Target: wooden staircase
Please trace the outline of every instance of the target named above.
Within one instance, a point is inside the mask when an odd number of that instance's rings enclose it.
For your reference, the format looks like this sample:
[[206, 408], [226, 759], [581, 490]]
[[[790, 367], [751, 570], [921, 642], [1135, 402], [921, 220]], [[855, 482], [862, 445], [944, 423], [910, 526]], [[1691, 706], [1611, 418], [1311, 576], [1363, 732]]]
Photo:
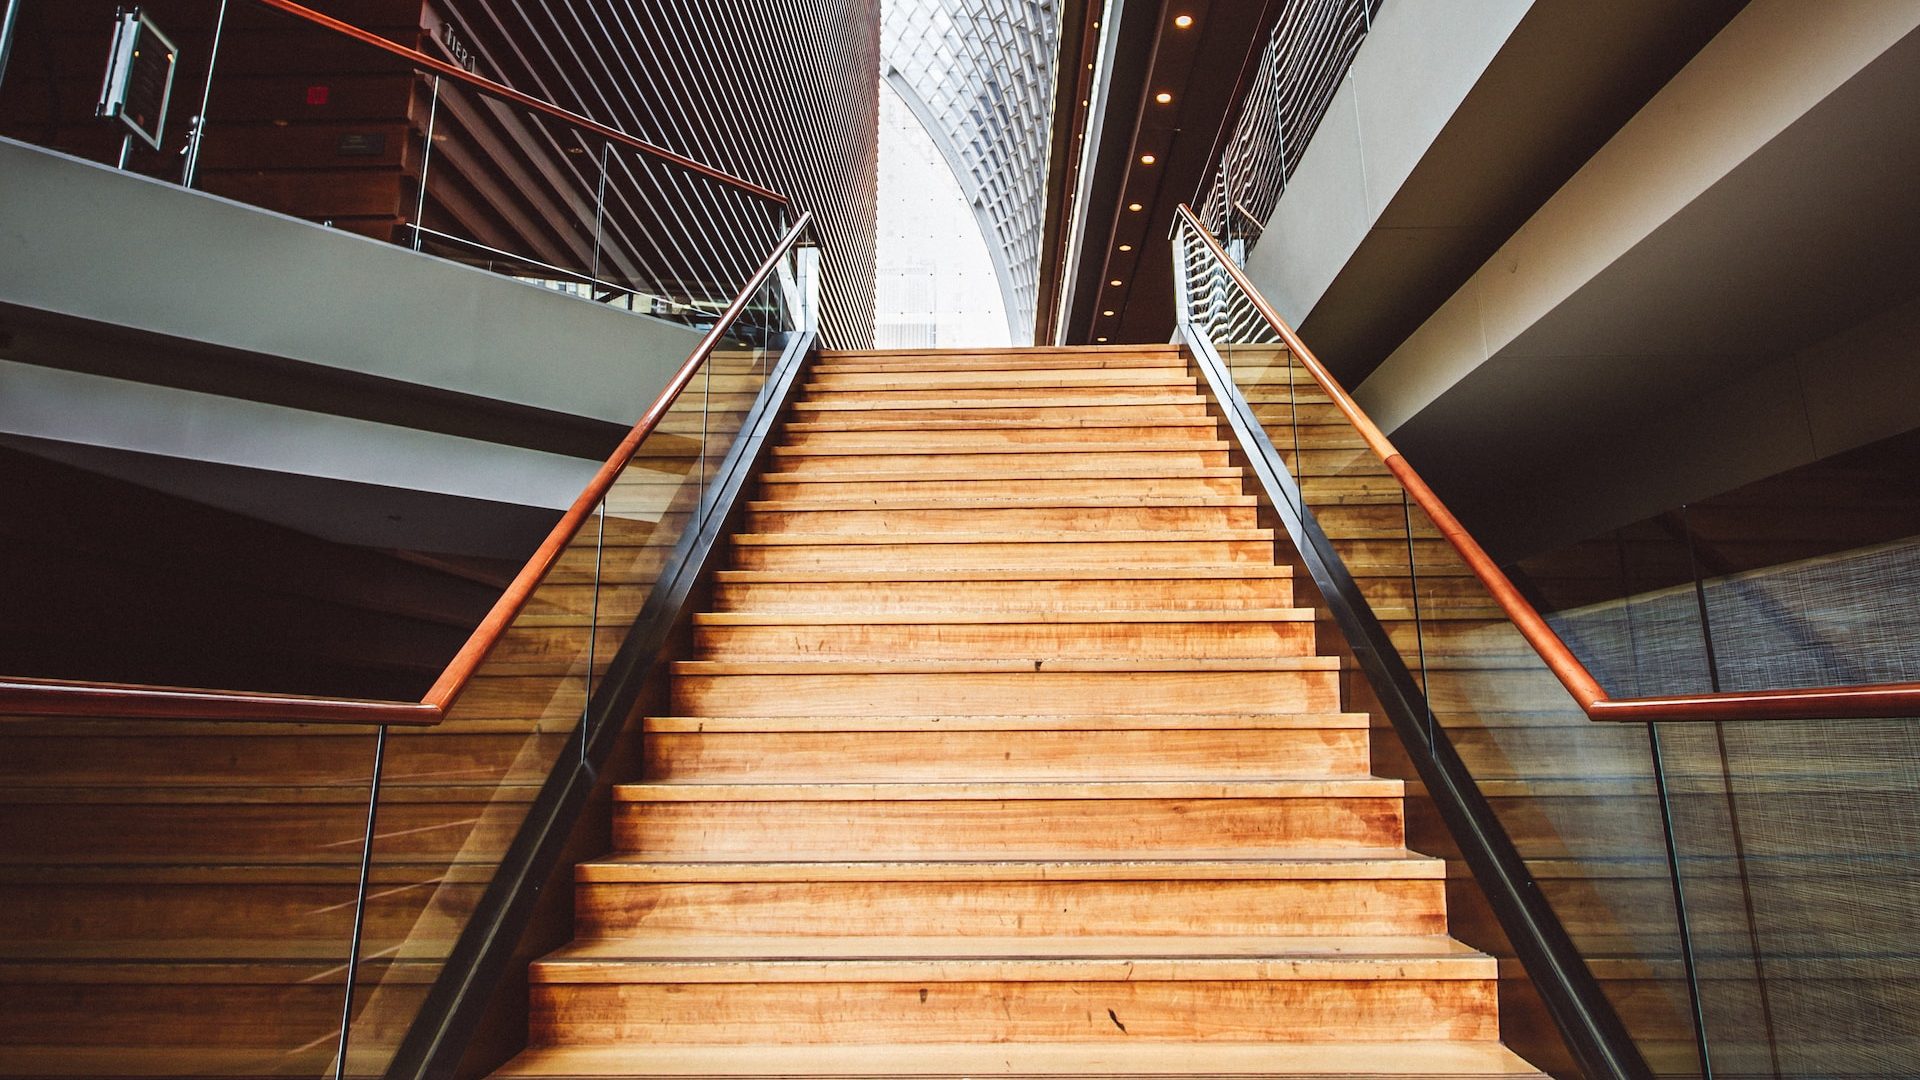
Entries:
[[1295, 608], [1289, 574], [1182, 358], [1172, 347], [975, 353], [828, 353], [811, 372], [695, 632], [696, 657], [675, 665], [671, 715], [646, 718], [646, 777], [617, 789], [614, 853], [578, 867], [577, 940], [532, 967], [530, 1045], [499, 1076], [1540, 1076], [1499, 1043], [1495, 961], [1447, 937], [1443, 863], [1405, 848], [1401, 782], [1369, 776], [1369, 717], [1343, 712], [1336, 658], [1317, 654], [1313, 612]]

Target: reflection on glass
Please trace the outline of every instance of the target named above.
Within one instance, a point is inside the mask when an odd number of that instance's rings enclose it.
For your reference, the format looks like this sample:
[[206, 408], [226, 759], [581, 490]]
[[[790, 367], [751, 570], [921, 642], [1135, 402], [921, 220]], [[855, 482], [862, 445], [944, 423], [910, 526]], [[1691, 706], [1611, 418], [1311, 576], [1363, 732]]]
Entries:
[[374, 848], [377, 888], [371, 891], [348, 1069], [352, 1075], [371, 1076], [383, 1072], [522, 822], [538, 789], [564, 755], [580, 755], [587, 733], [580, 728], [592, 691], [613, 660], [674, 550], [690, 530], [701, 528], [727, 455], [795, 329], [787, 289], [793, 274], [771, 276], [648, 436], [639, 443], [595, 513], [590, 516], [439, 727], [392, 734]]
[[374, 731], [358, 726], [9, 718], [0, 721], [0, 919], [0, 1075], [329, 1075], [337, 1048], [375, 744]]
[[[1200, 240], [1183, 224], [1177, 238], [1189, 316], [1206, 334], [1298, 484], [1302, 506], [1323, 529], [1428, 699], [1430, 739], [1451, 743], [1653, 1068], [1664, 1075], [1686, 1075], [1698, 1070], [1663, 830], [1644, 728], [1591, 723], [1437, 529], [1308, 371], [1277, 342], [1278, 334]], [[1470, 944], [1510, 958], [1511, 950], [1491, 919], [1461, 918], [1461, 936]], [[1445, 836], [1428, 834], [1424, 841], [1434, 854], [1454, 855]]]

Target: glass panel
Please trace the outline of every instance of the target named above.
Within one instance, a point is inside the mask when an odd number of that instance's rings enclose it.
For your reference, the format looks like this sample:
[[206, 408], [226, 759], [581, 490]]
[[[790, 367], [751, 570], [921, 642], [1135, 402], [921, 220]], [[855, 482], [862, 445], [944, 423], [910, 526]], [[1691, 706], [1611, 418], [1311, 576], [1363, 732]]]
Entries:
[[1614, 696], [1625, 697], [1687, 692], [1710, 692], [1717, 686], [1695, 580], [1687, 513], [1682, 510], [1614, 530], [1598, 538], [1525, 559], [1507, 571], [1597, 680]]
[[591, 692], [621, 646], [677, 543], [695, 526], [745, 418], [794, 331], [781, 278], [776, 274], [756, 293], [745, 313], [635, 452], [594, 514], [590, 516], [440, 727], [391, 733], [374, 852], [376, 879], [384, 884], [370, 894], [348, 1065], [352, 1076], [383, 1073], [548, 775], [565, 755], [580, 755], [586, 734], [580, 726]]
[[1912, 1007], [1920, 978], [1920, 771], [1920, 726], [1911, 720], [1742, 722], [1719, 725], [1662, 725], [1660, 733], [1674, 805], [1675, 832], [1700, 980], [1709, 1047], [1717, 1074], [1797, 1077], [1910, 1075], [1920, 1054], [1920, 1019]]
[[1718, 689], [1729, 691], [1901, 682], [1920, 679], [1920, 654], [1911, 645], [1920, 632], [1920, 607], [1912, 603], [1910, 583], [1920, 579], [1920, 431], [1908, 431], [1657, 513], [1607, 534], [1528, 557], [1514, 575], [1535, 587], [1537, 603], [1603, 684], [1615, 695], [1650, 695]]
[[330, 1075], [337, 1046], [375, 747], [374, 731], [355, 726], [9, 718], [0, 723], [0, 945], [0, 1075]]
[[1664, 821], [1647, 731], [1643, 725], [1597, 723], [1588, 718], [1418, 506], [1410, 510], [1417, 534], [1436, 538], [1416, 544], [1415, 571], [1420, 583], [1428, 698], [1436, 728], [1452, 742], [1595, 977], [1656, 1074], [1693, 1075], [1699, 1072], [1677, 910], [1669, 871]]
[[[1271, 327], [1247, 317], [1253, 306], [1231, 281], [1195, 258], [1190, 244], [1185, 251], [1193, 313], [1206, 329], [1299, 484], [1304, 507], [1322, 527], [1408, 667], [1427, 689], [1429, 738], [1452, 743], [1547, 898], [1655, 1070], [1665, 1075], [1692, 1075], [1697, 1065], [1660, 807], [1645, 728], [1591, 723], [1431, 522], [1299, 362], [1275, 348]], [[1470, 944], [1509, 959], [1513, 954], [1491, 913], [1467, 905], [1474, 897], [1455, 895], [1454, 933]], [[1410, 802], [1410, 841], [1416, 849], [1458, 859], [1451, 842], [1416, 787]], [[1515, 1047], [1544, 1063], [1563, 1050], [1539, 1044], [1545, 1019], [1516, 1007], [1503, 1011]], [[1389, 731], [1377, 731], [1374, 768], [1383, 774], [1416, 779]], [[1502, 972], [1522, 977], [1517, 964]]]

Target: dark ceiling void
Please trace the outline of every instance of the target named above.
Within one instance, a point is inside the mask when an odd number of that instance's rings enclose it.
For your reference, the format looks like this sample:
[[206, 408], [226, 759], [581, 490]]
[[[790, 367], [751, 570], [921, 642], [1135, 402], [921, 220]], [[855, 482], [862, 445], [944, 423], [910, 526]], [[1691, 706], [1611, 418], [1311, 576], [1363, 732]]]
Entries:
[[[1114, 6], [1116, 40], [1107, 73], [1105, 113], [1086, 133], [1096, 143], [1087, 158], [1092, 177], [1083, 181], [1071, 166], [1079, 156], [1057, 154], [1049, 182], [1049, 205], [1061, 205], [1079, 187], [1086, 189], [1086, 202], [1058, 243], [1050, 236], [1043, 267], [1043, 295], [1057, 308], [1060, 288], [1067, 291], [1065, 310], [1055, 335], [1066, 344], [1164, 342], [1173, 328], [1171, 271], [1168, 240], [1178, 205], [1192, 201], [1209, 173], [1221, 134], [1230, 125], [1234, 105], [1257, 66], [1260, 42], [1280, 3], [1215, 0], [1130, 0]], [[1062, 265], [1067, 247], [1077, 235], [1079, 250], [1073, 266]], [[1092, 59], [1090, 48], [1078, 62], [1083, 75]]]

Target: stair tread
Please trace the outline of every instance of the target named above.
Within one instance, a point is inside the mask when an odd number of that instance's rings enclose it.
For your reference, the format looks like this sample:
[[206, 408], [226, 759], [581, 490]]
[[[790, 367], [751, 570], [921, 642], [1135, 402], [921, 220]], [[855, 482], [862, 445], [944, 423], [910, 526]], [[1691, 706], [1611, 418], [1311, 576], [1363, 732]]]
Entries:
[[732, 543], [752, 546], [850, 546], [922, 544], [1084, 543], [1089, 542], [1134, 543], [1235, 540], [1273, 540], [1275, 533], [1270, 529], [1217, 528], [1185, 530], [1135, 530], [1103, 529], [1009, 532], [906, 532], [885, 535], [833, 533], [734, 533]]
[[841, 498], [790, 498], [754, 500], [747, 503], [749, 510], [764, 512], [798, 512], [856, 510], [1057, 509], [1169, 507], [1242, 507], [1259, 505], [1257, 497], [1246, 495], [1176, 495], [1102, 496], [1064, 494], [1051, 496], [943, 496], [930, 494]]
[[735, 661], [695, 660], [675, 661], [671, 668], [676, 675], [784, 675], [875, 674], [898, 675], [975, 673], [1095, 672], [1338, 671], [1341, 661], [1333, 656], [1278, 656], [1272, 657], [1191, 659], [1173, 658], [1067, 659], [998, 657], [952, 660], [757, 660]]
[[1359, 1074], [1380, 1077], [1537, 1077], [1543, 1075], [1500, 1044], [1487, 1041], [1324, 1043], [1125, 1042], [1119, 1046], [1089, 1042], [857, 1045], [605, 1045], [527, 1049], [504, 1066], [495, 1076], [553, 1078], [604, 1075], [659, 1077], [707, 1076], [809, 1078], [947, 1078], [992, 1076], [1133, 1077], [1297, 1077]]
[[530, 976], [534, 982], [865, 981], [1173, 981], [1279, 979], [1489, 979], [1495, 977], [1495, 959], [1445, 935], [1383, 935], [1364, 937], [1030, 935], [1008, 937], [887, 935], [861, 936], [739, 935], [678, 935], [670, 937], [578, 939], [534, 963]]
[[1025, 443], [985, 446], [963, 444], [943, 446], [880, 445], [838, 446], [776, 446], [771, 450], [775, 459], [806, 457], [925, 456], [946, 459], [985, 455], [1038, 454], [1183, 454], [1226, 451], [1232, 444], [1218, 440], [1193, 440], [1188, 442], [1130, 444], [1094, 441], [1047, 443]]
[[843, 625], [1030, 624], [1313, 622], [1316, 612], [1307, 608], [1248, 608], [1199, 610], [1163, 609], [1098, 609], [1063, 610], [1033, 609], [850, 612], [844, 611], [801, 612], [789, 611], [769, 612], [739, 611], [699, 613], [694, 616], [694, 625], [711, 626], [789, 625]]
[[901, 860], [789, 862], [712, 862], [668, 861], [636, 856], [608, 858], [577, 865], [576, 880], [583, 882], [747, 882], [893, 881], [1069, 881], [1164, 880], [1445, 879], [1445, 863], [1440, 859], [1411, 852], [1372, 852], [1360, 853], [1298, 854], [1284, 858], [1250, 859], [1090, 860]]
[[1266, 578], [1292, 578], [1292, 567], [1281, 565], [1236, 565], [1184, 564], [1175, 566], [1091, 568], [1073, 567], [1013, 568], [947, 568], [916, 570], [751, 570], [723, 569], [716, 572], [717, 583], [855, 583], [908, 581], [923, 582], [1097, 580], [1101, 581]]
[[1287, 730], [1367, 729], [1371, 721], [1366, 713], [1300, 713], [1217, 715], [1151, 714], [1131, 715], [963, 715], [893, 716], [873, 714], [854, 716], [650, 716], [643, 721], [649, 733], [811, 732], [860, 731], [896, 733], [958, 731]]
[[1058, 481], [1107, 480], [1241, 478], [1243, 470], [1234, 466], [1192, 466], [1158, 464], [1151, 467], [1137, 465], [1071, 469], [991, 467], [964, 471], [940, 470], [876, 470], [868, 472], [799, 473], [772, 471], [762, 474], [762, 484], [833, 483], [871, 483], [943, 481], [1050, 480]]
[[1219, 423], [1210, 417], [1145, 417], [1123, 423], [1111, 421], [1065, 418], [1060, 420], [965, 418], [894, 420], [824, 418], [788, 423], [783, 430], [791, 434], [834, 433], [856, 431], [922, 432], [927, 431], [989, 431], [1092, 428], [1108, 429], [1163, 428], [1170, 427], [1216, 430]]
[[651, 781], [615, 785], [615, 799], [622, 802], [813, 802], [1139, 800], [1397, 798], [1406, 790], [1402, 780], [1376, 777], [1311, 777], [1254, 780], [936, 781], [821, 783], [704, 783], [696, 781]]
[[930, 401], [915, 400], [903, 401], [869, 400], [834, 401], [804, 400], [794, 402], [791, 407], [800, 412], [947, 411], [963, 409], [1038, 409], [1061, 408], [1096, 409], [1122, 409], [1149, 406], [1185, 405], [1202, 406], [1208, 399], [1195, 393], [1158, 395], [1148, 394], [1095, 398], [1077, 397], [1065, 394], [1045, 397], [1002, 397], [954, 398]]

